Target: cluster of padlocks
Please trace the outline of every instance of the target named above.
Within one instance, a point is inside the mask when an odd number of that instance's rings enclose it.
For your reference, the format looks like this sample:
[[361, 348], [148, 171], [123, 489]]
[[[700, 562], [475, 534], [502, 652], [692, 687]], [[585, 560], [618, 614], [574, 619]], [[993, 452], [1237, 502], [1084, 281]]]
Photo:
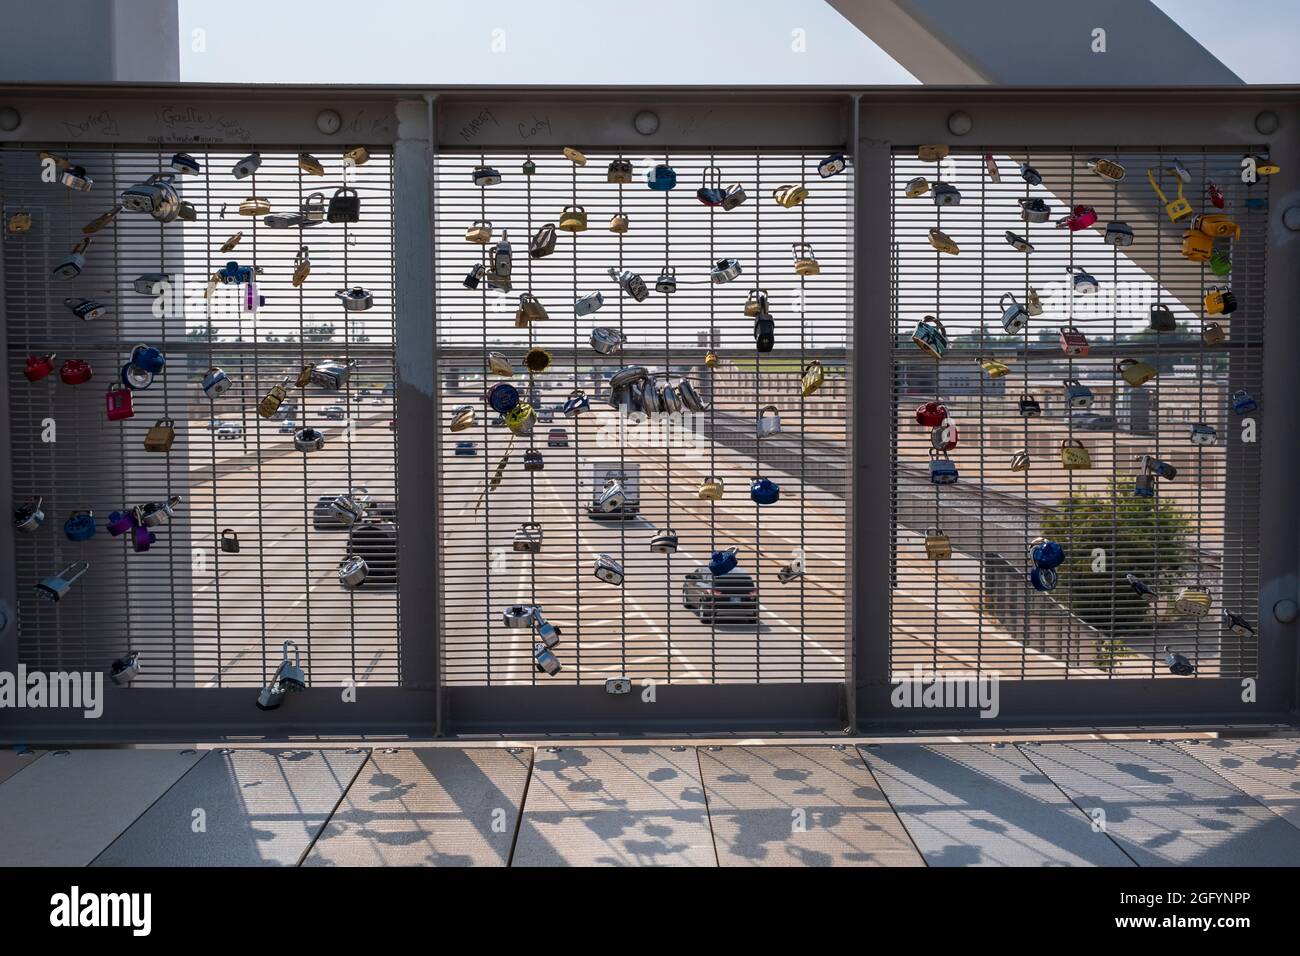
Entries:
[[[1197, 212], [1183, 192], [1194, 177], [1177, 158], [1168, 169], [1178, 188], [1172, 200], [1160, 186], [1162, 170], [1146, 169], [1146, 177], [1172, 223], [1191, 217], [1182, 238], [1181, 254], [1192, 263], [1205, 264], [1216, 279], [1226, 279], [1232, 271], [1232, 243], [1241, 239], [1241, 227], [1226, 214]], [[929, 481], [938, 486], [954, 484], [960, 475], [949, 454], [958, 444], [958, 431], [945, 405], [936, 399], [919, 405], [914, 416], [931, 434]], [[1066, 558], [1058, 542], [1040, 538], [1030, 543], [1029, 583], [1037, 591], [1050, 592], [1057, 587], [1057, 568]], [[1029, 286], [1022, 304], [1011, 291], [999, 299], [1003, 332], [1012, 336], [1024, 333], [1044, 308], [1037, 290]], [[910, 336], [916, 347], [941, 362], [950, 348], [947, 332], [937, 315], [924, 315]], [[1177, 469], [1153, 455], [1140, 455], [1140, 471], [1133, 479], [1133, 495], [1146, 498], [1156, 497], [1157, 479], [1174, 480]], [[930, 196], [936, 208], [961, 204], [961, 193], [954, 185], [917, 176], [903, 187], [908, 198]], [[1194, 617], [1206, 616], [1213, 605], [1208, 587], [1196, 585], [1182, 588], [1173, 603], [1175, 612]], [[1157, 367], [1143, 359], [1123, 358], [1114, 366], [1119, 379], [1132, 389], [1142, 388], [1157, 377]], [[1237, 298], [1227, 284], [1205, 287], [1202, 300], [1206, 316], [1229, 315], [1237, 309]], [[1056, 228], [1078, 233], [1100, 223], [1095, 208], [1077, 203], [1055, 221]], [[1062, 440], [1059, 450], [1060, 466], [1067, 470], [1092, 468], [1091, 454], [1082, 441], [1073, 437]], [[1058, 327], [1060, 349], [1067, 358], [1087, 357], [1090, 347], [1086, 335], [1072, 324]], [[1094, 400], [1092, 390], [1072, 377], [1061, 382], [1065, 407], [1074, 410], [1091, 408]], [[1054, 218], [1049, 204], [1039, 197], [1018, 198], [1022, 222], [1043, 224]], [[1268, 157], [1249, 155], [1242, 159], [1242, 180], [1249, 185], [1259, 177], [1275, 174], [1281, 168]], [[937, 561], [952, 558], [951, 540], [940, 528], [929, 528], [923, 541], [928, 559]], [[1079, 265], [1066, 266], [1073, 295], [1095, 295], [1101, 286], [1096, 278]], [[1127, 171], [1117, 160], [1096, 156], [1086, 162], [1087, 169], [1105, 181], [1123, 181]], [[1158, 302], [1150, 307], [1148, 330], [1156, 334], [1174, 332], [1178, 325], [1169, 307]], [[1115, 220], [1106, 223], [1102, 239], [1108, 246], [1131, 247], [1135, 233], [1127, 222]], [[1229, 396], [1228, 409], [1239, 417], [1257, 410], [1259, 401], [1247, 390], [1236, 390]], [[941, 255], [960, 255], [960, 248], [951, 237], [936, 227], [928, 229], [929, 244]], [[1215, 444], [1219, 438], [1213, 426], [1203, 421], [1190, 424], [1189, 442], [1201, 446]], [[1203, 321], [1199, 336], [1207, 347], [1223, 343], [1227, 333], [1217, 321]], [[1032, 419], [1042, 414], [1040, 402], [1026, 390], [1016, 398], [1018, 415]], [[1253, 636], [1255, 630], [1239, 614], [1223, 609], [1227, 629], [1239, 636]], [[918, 148], [919, 160], [940, 163], [950, 154], [947, 144], [927, 144]], [[1134, 593], [1153, 604], [1159, 594], [1131, 572], [1125, 578]], [[1009, 230], [1004, 233], [1006, 243], [1026, 256], [1036, 250], [1029, 238]], [[1165, 661], [1174, 674], [1193, 674], [1196, 667], [1180, 654], [1169, 652]], [[1215, 209], [1225, 208], [1225, 193], [1215, 182], [1205, 181], [1204, 196]], [[1042, 185], [1043, 176], [1027, 161], [1018, 165], [1018, 176], [1029, 187]], [[1028, 449], [1020, 449], [1011, 455], [1010, 471], [1023, 473], [1032, 467]], [[978, 360], [991, 379], [1008, 375], [1010, 366], [993, 359]], [[992, 153], [983, 155], [984, 170], [990, 182], [1001, 183], [1001, 171]], [[1247, 197], [1244, 208], [1265, 208], [1265, 197]]]
[[[625, 365], [611, 374], [607, 404], [621, 413], [704, 412], [708, 406], [689, 377], [656, 373], [641, 365]], [[485, 248], [485, 260], [472, 264], [462, 282], [464, 288], [513, 293], [514, 251], [505, 229], [495, 241], [496, 225], [485, 216], [471, 221], [464, 233], [465, 241]], [[610, 267], [606, 271], [618, 290], [636, 303], [646, 302], [652, 291], [667, 296], [675, 294], [681, 282], [696, 281], [722, 286], [737, 280], [745, 271], [739, 258], [724, 257], [714, 260], [698, 280], [679, 279], [675, 269], [665, 264], [652, 284], [634, 270]], [[485, 390], [484, 399], [514, 436], [530, 436], [539, 416], [531, 401], [509, 381], [496, 381]], [[554, 221], [542, 224], [529, 239], [528, 256], [537, 261], [555, 253], [559, 232], [582, 233], [589, 229], [588, 213], [575, 196]], [[731, 211], [749, 200], [743, 183], [725, 185], [721, 168], [708, 166], [695, 196], [703, 206]], [[776, 330], [766, 289], [751, 289], [744, 304], [744, 314], [752, 320], [756, 352], [769, 352], [775, 346]], [[554, 650], [559, 641], [559, 629], [552, 627], [544, 636], [539, 625], [533, 653], [537, 670], [552, 676], [562, 669]], [[627, 341], [622, 329], [595, 324], [587, 337], [593, 351], [601, 356], [621, 355]], [[535, 294], [527, 290], [519, 294], [514, 326], [525, 329], [546, 320], [549, 312]], [[596, 507], [607, 514], [623, 509], [627, 494], [619, 479], [610, 477], [596, 496]], [[541, 552], [542, 528], [538, 522], [526, 522], [514, 533], [513, 550], [531, 555]], [[678, 172], [666, 162], [649, 167], [644, 182], [651, 191], [667, 192], [678, 187]], [[626, 576], [622, 563], [611, 554], [598, 555], [592, 573], [602, 582], [621, 587]], [[811, 190], [803, 183], [789, 183], [773, 189], [772, 200], [784, 209], [797, 208], [809, 198]], [[797, 276], [815, 276], [822, 271], [810, 243], [793, 243], [793, 270]], [[534, 605], [511, 605], [502, 613], [507, 627], [537, 627], [542, 613]], [[760, 475], [750, 481], [750, 499], [761, 507], [779, 501], [779, 484]], [[607, 304], [604, 292], [595, 290], [578, 295], [572, 307], [576, 317], [594, 315]], [[559, 409], [567, 419], [591, 412], [592, 398], [576, 387]], [[604, 182], [621, 185], [633, 183], [633, 163], [619, 157], [608, 164]], [[778, 409], [771, 404], [758, 413], [756, 435], [765, 439], [781, 431]], [[521, 363], [530, 378], [528, 394], [533, 394], [531, 377], [549, 367], [550, 353], [532, 346]], [[807, 397], [825, 382], [825, 369], [816, 359], [803, 368], [801, 389]], [[654, 553], [675, 553], [678, 539], [670, 527], [653, 531], [647, 546]], [[487, 355], [487, 373], [507, 380], [515, 375], [514, 363], [502, 352]], [[448, 428], [454, 433], [470, 428], [478, 421], [474, 407], [464, 404], [454, 408]], [[474, 184], [485, 189], [505, 180], [499, 168], [480, 164], [470, 172]], [[816, 164], [821, 179], [834, 176], [847, 169], [847, 157], [836, 152]], [[724, 488], [721, 477], [712, 474], [698, 487], [699, 500], [721, 500]], [[522, 454], [525, 472], [544, 469], [542, 451], [530, 445]], [[608, 222], [609, 232], [625, 235], [632, 227], [630, 218], [619, 209]], [[713, 555], [720, 569], [712, 572], [720, 575], [735, 567], [735, 549]], [[587, 166], [587, 155], [569, 146], [562, 155], [577, 167]], [[521, 176], [535, 176], [537, 165], [530, 158], [521, 165]], [[710, 371], [718, 366], [717, 354], [710, 349], [703, 362]], [[792, 580], [803, 573], [783, 568], [782, 581]], [[498, 484], [494, 477], [484, 494]]]

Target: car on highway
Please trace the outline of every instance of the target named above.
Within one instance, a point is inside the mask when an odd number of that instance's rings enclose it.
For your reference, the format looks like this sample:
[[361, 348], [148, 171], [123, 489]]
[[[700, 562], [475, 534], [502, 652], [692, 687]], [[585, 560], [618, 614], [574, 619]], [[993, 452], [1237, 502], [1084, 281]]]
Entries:
[[292, 420], [283, 421], [277, 431], [281, 434], [291, 434], [298, 430], [298, 424]]
[[243, 437], [243, 426], [237, 423], [223, 422], [215, 429], [215, 438], [218, 440], [235, 440]]
[[367, 577], [360, 586], [360, 590], [391, 590], [397, 586], [397, 525], [395, 520], [367, 520], [352, 526], [349, 530], [348, 553], [362, 558], [366, 562], [368, 569]]
[[[613, 461], [590, 462], [590, 495], [587, 507], [588, 515], [594, 519], [611, 519], [620, 520], [635, 519], [639, 513], [639, 465], [634, 463]], [[600, 500], [612, 478], [622, 487], [623, 505], [607, 510], [602, 506]]]
[[702, 623], [753, 623], [757, 621], [759, 608], [757, 589], [753, 578], [743, 570], [736, 568], [724, 574], [714, 575], [705, 564], [687, 574], [682, 587], [681, 599], [684, 607], [696, 614]]
[[569, 439], [567, 429], [563, 427], [556, 427], [549, 430], [547, 440], [547, 446], [551, 448], [563, 448], [569, 446]]
[[346, 418], [346, 410], [342, 405], [334, 404], [325, 407], [322, 411], [322, 416], [327, 419], [336, 420], [341, 420]]
[[1079, 413], [1070, 415], [1069, 422], [1071, 427], [1076, 430], [1093, 431], [1113, 431], [1118, 429], [1118, 423], [1115, 417], [1089, 413]]
[[538, 407], [538, 420], [543, 423], [550, 423], [554, 421], [555, 409], [549, 406]]
[[455, 447], [454, 454], [457, 456], [477, 456], [477, 451], [475, 441], [458, 441]]
[[[391, 500], [376, 500], [365, 487], [354, 487], [350, 493], [365, 508], [366, 520], [396, 520], [396, 502]], [[317, 530], [342, 530], [348, 527], [340, 520], [331, 507], [338, 494], [325, 494], [318, 497], [313, 510], [313, 527]]]

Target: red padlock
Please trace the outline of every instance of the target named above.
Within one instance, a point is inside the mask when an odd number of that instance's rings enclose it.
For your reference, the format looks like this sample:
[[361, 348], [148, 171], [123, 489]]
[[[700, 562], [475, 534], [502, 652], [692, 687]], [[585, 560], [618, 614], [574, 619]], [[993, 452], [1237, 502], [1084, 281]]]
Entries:
[[106, 414], [109, 421], [116, 421], [131, 418], [134, 414], [132, 394], [130, 390], [113, 383], [105, 394]]
[[1066, 355], [1074, 357], [1083, 357], [1089, 354], [1089, 344], [1085, 335], [1074, 326], [1059, 327], [1060, 337], [1060, 347]]
[[1221, 209], [1225, 207], [1225, 198], [1223, 192], [1217, 184], [1211, 182], [1207, 184], [1207, 193], [1212, 204], [1217, 208]]
[[60, 369], [60, 378], [65, 384], [74, 385], [83, 384], [92, 378], [92, 369], [88, 361], [77, 359], [68, 359]]
[[931, 401], [918, 406], [915, 413], [917, 423], [924, 426], [933, 428], [941, 425], [948, 419], [948, 411], [945, 405], [936, 401]]
[[1084, 205], [1075, 205], [1070, 214], [1058, 221], [1057, 227], [1067, 226], [1070, 232], [1079, 231], [1088, 228], [1097, 222], [1098, 216], [1093, 207]]
[[946, 452], [955, 449], [958, 444], [958, 428], [950, 419], [932, 429], [931, 436], [932, 446], [935, 450]]
[[25, 377], [31, 382], [38, 381], [53, 373], [54, 368], [53, 361], [55, 354], [51, 353], [47, 355], [31, 355], [27, 357], [24, 372]]

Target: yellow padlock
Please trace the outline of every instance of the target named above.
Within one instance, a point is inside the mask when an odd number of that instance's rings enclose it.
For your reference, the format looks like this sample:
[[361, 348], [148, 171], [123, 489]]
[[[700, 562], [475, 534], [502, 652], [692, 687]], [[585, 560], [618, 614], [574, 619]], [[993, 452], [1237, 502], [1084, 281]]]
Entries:
[[363, 146], [359, 146], [348, 150], [344, 154], [344, 162], [347, 165], [360, 166], [368, 162], [370, 157], [367, 149]]
[[719, 359], [717, 353], [711, 350], [706, 353], [704, 360], [705, 367], [712, 369], [717, 367], [719, 363]]
[[814, 359], [806, 365], [803, 371], [801, 385], [803, 396], [807, 397], [813, 394], [824, 384], [825, 378], [824, 368], [819, 360]]
[[563, 156], [579, 166], [585, 166], [587, 162], [587, 157], [583, 153], [576, 149], [569, 147], [563, 147]]
[[793, 243], [792, 247], [795, 261], [794, 270], [796, 275], [805, 276], [811, 276], [820, 274], [820, 266], [815, 256], [812, 245], [808, 243]]
[[1205, 312], [1210, 315], [1229, 314], [1236, 310], [1237, 302], [1235, 296], [1228, 287], [1214, 286], [1207, 291], [1203, 300]]
[[809, 190], [801, 184], [784, 184], [773, 191], [773, 199], [784, 208], [793, 208], [803, 203], [809, 197]]
[[1168, 199], [1160, 187], [1152, 170], [1148, 168], [1146, 172], [1149, 183], [1164, 205], [1165, 210], [1171, 221], [1176, 222], [1181, 218], [1192, 214], [1194, 210], [1184, 196], [1182, 179], [1178, 178], [1178, 195], [1172, 200]]
[[246, 216], [258, 216], [270, 214], [272, 208], [269, 200], [264, 197], [256, 196], [251, 196], [240, 203], [239, 214]]
[[744, 307], [744, 316], [752, 318], [768, 312], [768, 295], [766, 290], [760, 289], [755, 289], [750, 291]]
[[1157, 376], [1157, 369], [1148, 362], [1130, 358], [1126, 358], [1120, 361], [1117, 366], [1117, 370], [1128, 385], [1135, 387], [1141, 387]]
[[952, 554], [951, 542], [949, 537], [939, 529], [932, 528], [926, 530], [925, 545], [927, 558], [931, 560], [941, 560], [951, 558]]
[[924, 162], [937, 162], [948, 156], [950, 148], [947, 144], [923, 144], [918, 147], [918, 159]]
[[905, 191], [905, 195], [909, 198], [918, 198], [923, 196], [930, 191], [931, 186], [926, 178], [918, 176], [913, 178], [906, 184]]
[[1209, 237], [1218, 238], [1226, 237], [1235, 241], [1241, 238], [1241, 227], [1227, 216], [1220, 214], [1203, 214], [1195, 217], [1192, 222], [1192, 228]]
[[1179, 593], [1174, 602], [1174, 608], [1179, 613], [1199, 617], [1207, 615], [1212, 605], [1212, 598], [1208, 587], [1196, 585], [1184, 587]]
[[287, 396], [287, 390], [288, 378], [273, 386], [270, 390], [260, 401], [258, 405], [258, 413], [261, 417], [269, 419], [275, 414], [284, 400]]
[[698, 494], [699, 499], [704, 500], [721, 500], [723, 496], [723, 482], [715, 476], [710, 475], [699, 487]]
[[993, 359], [980, 359], [979, 362], [982, 368], [994, 379], [1002, 377], [1010, 373], [1010, 368], [1007, 364]]
[[7, 232], [15, 234], [24, 233], [31, 229], [32, 219], [30, 213], [24, 212], [15, 212], [9, 218], [7, 222]]
[[166, 453], [170, 451], [173, 445], [175, 438], [174, 421], [169, 418], [163, 418], [156, 421], [154, 425], [149, 428], [144, 439], [144, 449], [149, 452]]
[[1088, 469], [1092, 467], [1091, 457], [1085, 446], [1077, 439], [1067, 439], [1062, 442], [1060, 449], [1060, 456], [1063, 467], [1070, 470], [1077, 469]]
[[1200, 231], [1188, 230], [1183, 235], [1181, 254], [1192, 262], [1205, 262], [1209, 260], [1213, 251], [1213, 241], [1210, 236]]
[[583, 206], [571, 205], [563, 208], [557, 228], [560, 230], [575, 233], [587, 230], [587, 215]]
[[310, 273], [311, 269], [311, 263], [309, 257], [309, 251], [307, 245], [302, 245], [295, 257], [294, 262], [294, 269], [292, 281], [293, 288], [301, 287]]
[[312, 365], [305, 365], [301, 367], [294, 384], [298, 388], [306, 388], [311, 382], [313, 367]]
[[321, 176], [325, 176], [325, 170], [320, 161], [310, 154], [305, 152], [301, 152], [298, 157], [298, 164], [299, 168], [310, 175]]
[[513, 434], [517, 435], [530, 433], [537, 420], [537, 414], [532, 405], [527, 402], [520, 401], [517, 405], [505, 414], [504, 419], [506, 425]]

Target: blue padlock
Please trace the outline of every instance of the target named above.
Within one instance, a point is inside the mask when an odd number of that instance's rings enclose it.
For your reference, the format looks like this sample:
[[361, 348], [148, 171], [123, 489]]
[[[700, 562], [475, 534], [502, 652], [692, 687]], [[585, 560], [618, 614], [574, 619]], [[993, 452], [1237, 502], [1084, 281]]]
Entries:
[[233, 260], [227, 262], [226, 266], [217, 271], [216, 275], [223, 284], [244, 284], [252, 281], [254, 273], [253, 266], [240, 266], [238, 262]]
[[958, 479], [958, 470], [955, 464], [944, 453], [937, 451], [932, 451], [929, 466], [929, 479], [932, 484], [948, 484], [955, 483]]
[[1258, 402], [1250, 392], [1246, 390], [1238, 390], [1232, 393], [1230, 400], [1230, 406], [1233, 412], [1239, 416], [1247, 414], [1254, 411], [1258, 408]]
[[779, 498], [779, 486], [769, 478], [759, 477], [752, 480], [750, 494], [751, 498], [757, 505], [769, 505], [776, 502]]
[[154, 374], [160, 373], [165, 365], [165, 356], [159, 349], [142, 344], [137, 346], [132, 350], [130, 364], [141, 370]]
[[96, 523], [92, 511], [79, 511], [73, 513], [64, 525], [64, 531], [66, 536], [70, 541], [81, 542], [93, 537], [96, 531]]
[[1040, 592], [1049, 592], [1055, 589], [1058, 583], [1058, 576], [1055, 569], [1036, 567], [1029, 572], [1029, 579], [1032, 586]]
[[1045, 570], [1055, 569], [1063, 563], [1065, 556], [1062, 545], [1050, 539], [1040, 538], [1035, 540], [1031, 552], [1032, 559], [1036, 567]]
[[828, 178], [844, 171], [847, 166], [847, 161], [844, 153], [834, 153], [821, 160], [818, 165], [818, 173], [823, 178]]
[[571, 418], [577, 416], [590, 410], [590, 402], [586, 393], [581, 390], [574, 390], [562, 405], [562, 416]]
[[503, 415], [519, 405], [520, 397], [518, 390], [507, 382], [497, 382], [489, 389], [487, 395], [487, 402], [494, 410]]
[[647, 184], [651, 190], [664, 191], [673, 189], [677, 183], [677, 174], [673, 168], [665, 164], [658, 164], [647, 172]]
[[737, 546], [728, 549], [713, 552], [709, 564], [710, 574], [721, 575], [730, 572], [737, 566]]
[[120, 370], [120, 381], [123, 386], [132, 390], [140, 390], [149, 388], [154, 382], [154, 374], [138, 367], [131, 362], [126, 362]]

